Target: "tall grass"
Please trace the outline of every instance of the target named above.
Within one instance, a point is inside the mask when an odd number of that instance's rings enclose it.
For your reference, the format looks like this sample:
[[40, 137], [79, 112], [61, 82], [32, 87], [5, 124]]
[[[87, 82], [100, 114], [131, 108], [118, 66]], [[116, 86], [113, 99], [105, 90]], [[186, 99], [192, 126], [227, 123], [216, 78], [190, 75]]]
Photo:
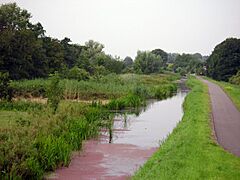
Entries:
[[43, 109], [45, 105], [33, 102], [30, 102], [21, 100], [21, 101], [10, 102], [6, 101], [0, 101], [0, 110], [17, 111], [28, 111], [41, 110]]
[[33, 114], [25, 117], [29, 119], [18, 119], [10, 126], [0, 128], [0, 162], [1, 178], [6, 179], [38, 179], [42, 178], [44, 172], [55, 169], [57, 166], [66, 165], [69, 163], [72, 151], [80, 149], [83, 141], [91, 137], [95, 137], [98, 135], [99, 129], [103, 125], [105, 121], [109, 121], [109, 114], [106, 110], [99, 108], [95, 108], [75, 103], [62, 103], [59, 108], [56, 114], [52, 115], [50, 110], [44, 108], [44, 114], [43, 111], [37, 111]]
[[130, 95], [120, 98], [111, 100], [105, 107], [108, 109], [113, 110], [122, 110], [128, 108], [136, 108], [142, 106], [146, 105], [145, 104], [145, 100], [140, 97], [136, 95], [128, 94]]
[[[104, 76], [99, 79], [91, 79], [86, 81], [82, 81], [65, 79], [61, 80], [61, 85], [64, 91], [64, 99], [84, 99], [88, 100], [97, 99], [107, 99], [118, 98], [126, 95], [133, 91], [136, 87], [141, 86], [147, 89], [150, 89], [157, 85], [165, 84], [170, 83], [177, 79], [179, 77], [175, 74], [161, 75], [145, 75], [127, 74], [121, 75], [109, 74], [111, 75]], [[14, 81], [10, 84], [13, 87], [15, 96], [32, 97], [46, 97], [46, 89], [49, 83], [49, 79], [37, 79], [35, 80], [30, 80]]]
[[29, 80], [13, 81], [11, 84], [12, 89], [13, 87], [13, 92], [15, 96], [32, 97], [45, 97], [46, 89], [49, 83], [50, 82], [46, 79], [37, 79], [33, 80]]

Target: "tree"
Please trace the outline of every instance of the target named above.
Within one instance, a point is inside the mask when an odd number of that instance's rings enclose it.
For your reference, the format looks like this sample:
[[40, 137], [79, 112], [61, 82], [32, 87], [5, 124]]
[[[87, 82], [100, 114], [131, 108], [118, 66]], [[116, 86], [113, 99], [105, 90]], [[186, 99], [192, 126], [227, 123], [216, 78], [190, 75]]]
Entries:
[[108, 58], [104, 65], [104, 66], [109, 72], [119, 74], [121, 73], [124, 67], [123, 61], [120, 60], [120, 57], [112, 57], [111, 55], [107, 55]]
[[13, 31], [11, 32], [24, 29], [31, 29], [31, 24], [29, 21], [30, 17], [31, 17], [30, 13], [29, 13], [25, 10], [20, 9], [16, 4], [17, 3], [12, 3], [8, 4], [5, 4], [1, 5], [0, 10], [0, 32], [2, 32], [6, 30]]
[[173, 68], [174, 71], [177, 72], [177, 70], [179, 67], [184, 70], [185, 73], [195, 73], [197, 72], [197, 68], [199, 67], [202, 62], [195, 56], [190, 54], [181, 54], [183, 55], [178, 55], [174, 63]]
[[64, 62], [68, 68], [71, 68], [76, 65], [77, 60], [79, 57], [82, 49], [81, 46], [80, 46], [76, 44], [70, 44], [71, 40], [70, 39], [65, 37], [64, 39], [60, 41], [61, 44], [63, 48], [64, 56]]
[[203, 57], [202, 56], [200, 53], [196, 53], [191, 55], [197, 59], [202, 60]]
[[187, 73], [186, 69], [181, 67], [178, 67], [176, 70], [176, 72], [180, 74], [181, 76], [185, 76]]
[[166, 67], [166, 64], [168, 60], [168, 54], [164, 51], [161, 49], [156, 49], [151, 51], [153, 54], [161, 56], [161, 59], [162, 57], [164, 67]]
[[90, 40], [86, 42], [85, 45], [86, 49], [86, 53], [88, 57], [90, 62], [92, 63], [95, 59], [95, 58], [98, 54], [103, 52], [104, 46], [105, 45], [101, 44], [98, 42], [91, 40]]
[[125, 57], [125, 59], [123, 61], [123, 62], [125, 68], [129, 68], [129, 67], [133, 66], [133, 59], [130, 57], [129, 56]]
[[101, 44], [92, 40], [90, 40], [85, 43], [85, 44], [86, 45], [81, 47], [81, 51], [76, 61], [75, 65], [86, 70], [92, 75], [94, 74], [94, 66], [99, 66], [103, 65], [106, 59], [108, 58], [103, 51], [104, 45]]
[[219, 80], [228, 81], [231, 76], [235, 75], [240, 68], [240, 39], [233, 38], [229, 38], [224, 41], [215, 47], [214, 50], [210, 56], [207, 60], [207, 75], [213, 78], [214, 79]]
[[180, 54], [176, 53], [168, 53], [168, 61], [166, 62], [170, 63], [174, 63], [176, 59]]
[[[70, 44], [71, 40], [67, 37], [60, 41], [60, 40], [45, 36], [45, 31], [40, 23], [33, 24], [30, 22], [31, 14], [17, 6], [16, 3], [1, 5], [0, 8], [0, 71], [5, 72], [9, 72], [10, 79], [29, 79], [41, 77], [46, 77], [56, 71], [60, 72], [63, 78], [67, 76], [70, 68], [72, 73], [80, 73], [84, 74], [83, 69], [87, 71], [91, 75], [93, 75], [98, 67], [104, 67], [105, 72], [121, 73], [124, 67], [124, 65], [120, 58], [105, 54], [103, 50], [104, 45], [98, 42], [91, 40], [85, 43], [85, 46], [81, 46], [76, 44]], [[78, 68], [71, 69], [76, 66]]]
[[13, 79], [30, 78], [38, 77], [46, 75], [45, 68], [45, 57], [44, 50], [42, 47], [42, 40], [39, 38], [44, 37], [44, 31], [40, 23], [34, 24], [30, 23], [30, 19], [31, 15], [25, 10], [20, 9], [15, 2], [11, 4], [7, 4], [0, 6], [0, 61], [1, 65], [0, 70], [9, 72], [9, 76]]
[[43, 46], [45, 50], [46, 60], [48, 70], [48, 74], [51, 74], [55, 72], [60, 70], [61, 71], [65, 64], [64, 61], [64, 53], [63, 46], [61, 45], [59, 40], [48, 37], [45, 37], [43, 40]]
[[140, 73], [146, 74], [155, 73], [159, 72], [161, 67], [163, 66], [163, 61], [161, 57], [161, 56], [153, 54], [153, 53], [146, 51], [138, 51], [134, 62], [134, 66], [135, 72]]

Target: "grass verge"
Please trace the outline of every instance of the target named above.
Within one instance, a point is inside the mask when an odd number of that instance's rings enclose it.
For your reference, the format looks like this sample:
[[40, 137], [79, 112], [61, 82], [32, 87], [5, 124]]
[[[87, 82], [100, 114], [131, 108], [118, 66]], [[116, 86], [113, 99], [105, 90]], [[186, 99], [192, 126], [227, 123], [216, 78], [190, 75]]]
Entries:
[[207, 86], [195, 78], [194, 77], [190, 77], [187, 84], [192, 90], [185, 99], [184, 106], [184, 116], [181, 122], [177, 126], [167, 140], [162, 144], [160, 148], [132, 178], [137, 180], [142, 179], [238, 179], [240, 176], [240, 159], [229, 153], [224, 151], [223, 149], [216, 144], [212, 137], [210, 121], [210, 99], [209, 99]]

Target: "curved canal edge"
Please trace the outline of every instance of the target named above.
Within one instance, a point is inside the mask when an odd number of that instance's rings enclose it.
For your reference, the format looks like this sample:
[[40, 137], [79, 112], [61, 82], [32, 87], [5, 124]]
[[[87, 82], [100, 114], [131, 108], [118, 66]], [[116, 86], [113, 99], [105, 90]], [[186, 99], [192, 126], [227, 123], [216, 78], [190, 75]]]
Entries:
[[133, 180], [146, 179], [239, 179], [240, 175], [240, 158], [236, 157], [217, 145], [215, 141], [212, 137], [211, 120], [210, 99], [207, 86], [199, 80], [194, 77], [190, 77], [187, 82], [187, 85], [192, 89], [186, 98], [184, 104], [184, 115], [182, 120], [173, 131], [167, 139], [156, 152], [132, 178]]
[[186, 89], [182, 89], [185, 91], [180, 91], [174, 96], [165, 100], [157, 101], [156, 100], [148, 101], [148, 105], [137, 115], [129, 114], [131, 115], [116, 115], [113, 126], [113, 133], [111, 141], [109, 141], [109, 130], [101, 130], [101, 136], [96, 140], [90, 140], [85, 142], [82, 152], [74, 156], [69, 166], [58, 169], [54, 173], [47, 177], [47, 179], [81, 179], [85, 180], [92, 179], [126, 179], [134, 174], [158, 148], [161, 142], [170, 134], [177, 124], [182, 118], [183, 114], [182, 105], [187, 94]]

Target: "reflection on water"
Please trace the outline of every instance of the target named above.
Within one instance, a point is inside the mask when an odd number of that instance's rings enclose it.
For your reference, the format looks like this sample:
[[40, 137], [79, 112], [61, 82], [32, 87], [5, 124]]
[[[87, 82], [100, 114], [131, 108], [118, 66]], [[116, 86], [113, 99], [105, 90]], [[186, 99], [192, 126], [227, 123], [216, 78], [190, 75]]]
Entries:
[[159, 142], [166, 138], [168, 134], [170, 134], [174, 128], [181, 119], [183, 115], [182, 105], [187, 92], [178, 92], [176, 95], [168, 99], [159, 101], [153, 100], [147, 102], [147, 106], [139, 111], [140, 112], [138, 115], [128, 114], [120, 114], [116, 115], [113, 124], [112, 130], [109, 131], [108, 134], [110, 138], [108, 142], [119, 144], [129, 144], [136, 145], [142, 147], [155, 147], [159, 146]]
[[81, 155], [74, 157], [68, 168], [59, 169], [56, 173], [56, 177], [60, 179], [128, 179], [139, 167], [143, 165], [150, 156], [156, 151], [160, 141], [162, 141], [173, 129], [182, 117], [183, 113], [182, 108], [182, 104], [186, 95], [186, 92], [180, 92], [168, 99], [160, 101], [149, 101], [144, 109], [139, 109], [139, 115], [134, 115], [124, 114], [113, 116], [115, 117], [111, 122], [106, 124], [106, 128], [101, 130], [102, 135], [100, 139], [96, 140], [90, 140], [85, 142]]

